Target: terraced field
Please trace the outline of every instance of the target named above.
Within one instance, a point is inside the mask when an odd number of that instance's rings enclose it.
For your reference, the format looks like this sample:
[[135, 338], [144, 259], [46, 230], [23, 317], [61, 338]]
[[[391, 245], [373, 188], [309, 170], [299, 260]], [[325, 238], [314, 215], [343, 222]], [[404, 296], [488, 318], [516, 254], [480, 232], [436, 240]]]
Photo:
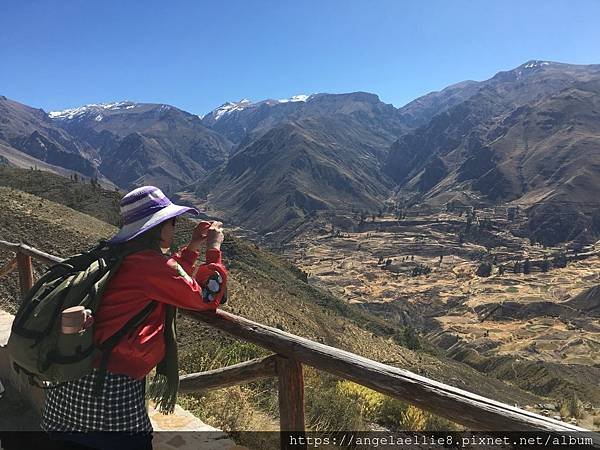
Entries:
[[[591, 256], [569, 262], [566, 267], [543, 272], [536, 266], [527, 274], [513, 272], [515, 261], [551, 259], [561, 248], [544, 248], [514, 235], [507, 229], [500, 229], [460, 241], [460, 219], [446, 214], [404, 221], [401, 225], [393, 218], [385, 216], [363, 224], [361, 230], [333, 229], [331, 223], [323, 221], [291, 242], [285, 250], [286, 256], [307, 273], [309, 282], [328, 289], [351, 303], [357, 304], [397, 325], [414, 327], [431, 342], [456, 359], [534, 392], [554, 395], [559, 398], [574, 390], [596, 407], [600, 407], [600, 391], [597, 384], [600, 374], [600, 290], [594, 290], [600, 280], [600, 257], [593, 248], [587, 249]], [[552, 374], [553, 385], [523, 377], [533, 365], [541, 365]], [[496, 262], [489, 277], [476, 276], [476, 272], [482, 261]], [[421, 265], [432, 269], [428, 274], [413, 276], [413, 270]], [[504, 273], [499, 272], [499, 265], [504, 265]]]

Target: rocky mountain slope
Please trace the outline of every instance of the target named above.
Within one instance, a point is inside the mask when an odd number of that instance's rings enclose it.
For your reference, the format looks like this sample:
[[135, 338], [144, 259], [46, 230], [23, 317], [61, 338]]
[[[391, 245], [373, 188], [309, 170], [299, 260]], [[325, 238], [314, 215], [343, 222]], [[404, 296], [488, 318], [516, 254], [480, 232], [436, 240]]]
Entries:
[[[385, 165], [386, 173], [398, 183], [401, 197], [417, 193], [420, 199], [439, 206], [453, 200], [472, 205], [503, 204], [509, 202], [523, 206], [534, 216], [530, 224], [532, 237], [549, 244], [569, 239], [596, 225], [590, 214], [596, 207], [590, 204], [598, 187], [597, 157], [597, 107], [599, 99], [600, 66], [576, 66], [543, 62], [531, 62], [509, 72], [502, 72], [482, 84], [478, 92], [463, 102], [434, 117], [428, 124], [402, 136], [391, 148]], [[543, 230], [547, 221], [557, 222], [558, 214], [569, 214], [568, 226], [557, 225], [553, 230]], [[549, 211], [553, 217], [548, 219]]]
[[357, 127], [367, 129], [370, 133], [380, 136], [378, 140], [389, 141], [394, 141], [400, 133], [406, 129], [397, 109], [391, 105], [381, 102], [375, 94], [362, 92], [342, 94], [316, 94], [308, 96], [297, 96], [290, 101], [286, 100], [267, 100], [254, 103], [246, 100], [236, 103], [227, 103], [203, 117], [203, 123], [227, 137], [233, 142], [241, 144], [240, 148], [257, 138], [271, 129], [286, 122], [318, 118], [331, 118], [348, 117], [355, 119]]
[[219, 165], [225, 160], [232, 144], [220, 135], [204, 127], [198, 117], [169, 105], [118, 102], [110, 104], [91, 105], [49, 114], [54, 124], [68, 131], [71, 135], [97, 149], [101, 160], [99, 170], [118, 185], [125, 188], [146, 184], [158, 184], [168, 191], [173, 191], [188, 183], [193, 181]]
[[[480, 135], [495, 125], [516, 108], [555, 94], [577, 82], [590, 80], [600, 75], [600, 65], [592, 66], [581, 66], [537, 61], [530, 62], [510, 71], [498, 73], [492, 78], [475, 86], [467, 84], [469, 90], [476, 88], [466, 99], [434, 116], [430, 122], [403, 136], [392, 145], [387, 161], [386, 172], [401, 186], [414, 186], [425, 192], [440, 179], [440, 175], [430, 178], [421, 176], [429, 169], [432, 173], [440, 158], [448, 156], [459, 164], [464, 162], [484, 144]], [[421, 186], [415, 186], [422, 179], [425, 184]], [[444, 169], [440, 173], [449, 171]]]
[[372, 147], [376, 137], [356, 133], [351, 120], [320, 118], [287, 123], [274, 128], [252, 143], [232, 156], [221, 169], [213, 173], [204, 182], [193, 185], [196, 195], [201, 196], [210, 193], [208, 208], [228, 220], [262, 232], [281, 233], [300, 224], [315, 211], [358, 208], [367, 210], [380, 209], [394, 183], [382, 174], [377, 148]]
[[4, 96], [0, 96], [0, 145], [6, 148], [6, 153], [16, 157], [16, 151], [46, 163], [79, 172], [91, 177], [97, 174], [95, 161], [98, 155], [94, 148], [86, 143], [75, 138], [68, 133], [56, 126], [43, 110], [33, 108], [11, 100]]

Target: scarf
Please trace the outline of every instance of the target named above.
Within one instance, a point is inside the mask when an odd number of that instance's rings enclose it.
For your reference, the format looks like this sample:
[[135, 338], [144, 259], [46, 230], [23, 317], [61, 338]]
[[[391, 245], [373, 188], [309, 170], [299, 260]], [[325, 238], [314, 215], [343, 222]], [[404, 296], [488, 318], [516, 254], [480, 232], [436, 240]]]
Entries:
[[178, 353], [176, 337], [176, 316], [177, 308], [171, 305], [166, 305], [165, 328], [165, 356], [159, 363], [156, 368], [156, 373], [150, 382], [146, 393], [146, 397], [154, 401], [162, 414], [168, 414], [173, 413], [176, 401], [179, 384], [178, 359]]

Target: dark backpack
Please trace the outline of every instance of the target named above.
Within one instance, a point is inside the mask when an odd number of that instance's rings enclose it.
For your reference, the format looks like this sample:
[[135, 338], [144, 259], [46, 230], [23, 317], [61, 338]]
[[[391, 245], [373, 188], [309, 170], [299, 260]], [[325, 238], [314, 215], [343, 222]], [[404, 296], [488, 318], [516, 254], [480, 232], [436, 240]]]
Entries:
[[27, 377], [31, 384], [44, 388], [51, 388], [65, 382], [78, 379], [92, 372], [92, 363], [98, 352], [102, 353], [100, 371], [95, 388], [95, 393], [100, 394], [106, 373], [106, 368], [111, 351], [123, 336], [140, 325], [154, 309], [156, 302], [152, 302], [129, 321], [118, 331], [98, 347], [93, 342], [94, 328], [93, 324], [78, 333], [66, 334], [61, 333], [61, 314], [64, 309], [80, 305], [92, 311], [92, 317], [95, 315], [104, 291], [110, 279], [117, 271], [126, 254], [117, 252], [102, 240], [98, 245], [89, 251], [69, 257], [48, 269], [25, 296], [14, 319], [7, 347], [11, 365], [16, 372]]

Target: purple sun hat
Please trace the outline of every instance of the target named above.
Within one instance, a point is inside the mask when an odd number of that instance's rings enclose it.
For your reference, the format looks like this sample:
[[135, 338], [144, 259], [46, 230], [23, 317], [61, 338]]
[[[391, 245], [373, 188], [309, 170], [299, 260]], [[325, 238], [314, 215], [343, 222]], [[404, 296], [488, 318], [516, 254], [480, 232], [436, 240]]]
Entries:
[[118, 233], [112, 238], [108, 242], [112, 244], [120, 243], [130, 240], [164, 221], [188, 212], [198, 215], [199, 213], [195, 208], [177, 205], [173, 204], [164, 194], [159, 188], [152, 186], [145, 186], [135, 189], [124, 196], [120, 203], [120, 210], [122, 226]]

